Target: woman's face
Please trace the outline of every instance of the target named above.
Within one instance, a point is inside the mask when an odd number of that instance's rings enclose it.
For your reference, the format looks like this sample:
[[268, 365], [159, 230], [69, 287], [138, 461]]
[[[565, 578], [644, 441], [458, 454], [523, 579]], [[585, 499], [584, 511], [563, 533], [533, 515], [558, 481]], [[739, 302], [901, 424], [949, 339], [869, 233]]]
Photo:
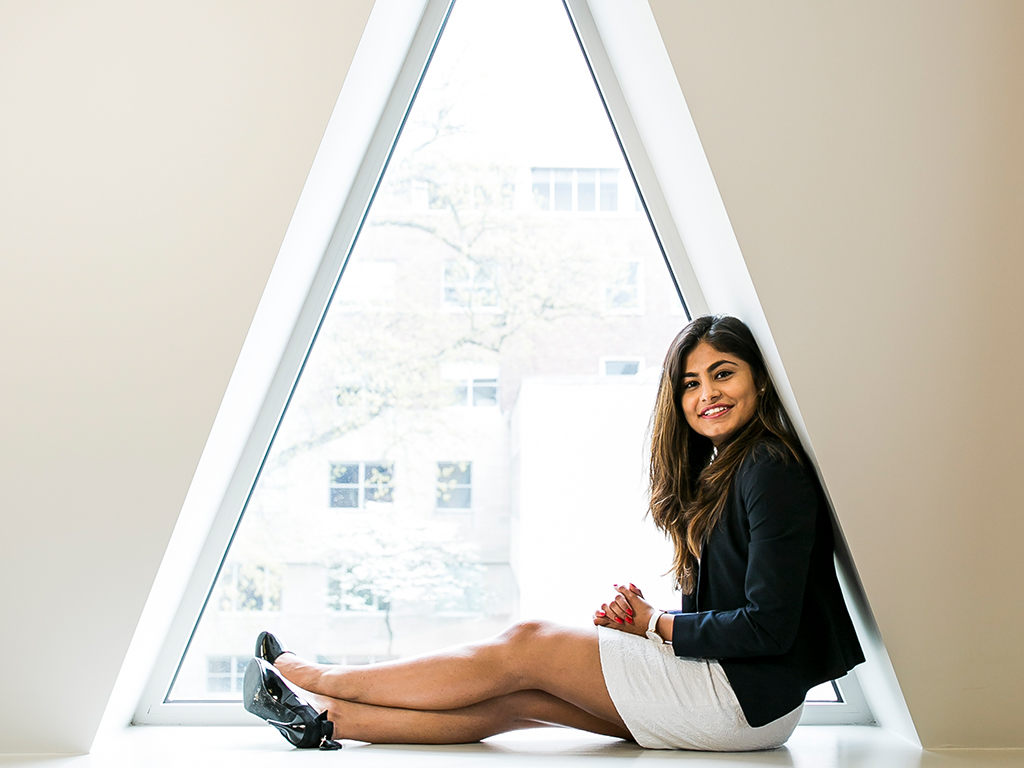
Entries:
[[685, 361], [681, 400], [683, 413], [688, 424], [695, 432], [710, 439], [716, 448], [728, 442], [756, 413], [758, 394], [750, 366], [739, 358], [716, 350], [706, 342], [700, 342]]

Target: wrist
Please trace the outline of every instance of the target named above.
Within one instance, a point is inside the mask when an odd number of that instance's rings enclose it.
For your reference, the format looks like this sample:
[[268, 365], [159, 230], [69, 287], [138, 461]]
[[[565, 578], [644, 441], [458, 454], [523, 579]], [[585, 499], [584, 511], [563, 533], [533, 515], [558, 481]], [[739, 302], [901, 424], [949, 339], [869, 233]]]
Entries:
[[661, 618], [665, 615], [662, 611], [654, 610], [650, 616], [645, 634], [648, 639], [657, 644], [663, 644], [667, 642], [659, 631], [659, 626]]
[[667, 613], [662, 613], [656, 622], [658, 635], [663, 638], [665, 643], [671, 644], [673, 635], [674, 615]]

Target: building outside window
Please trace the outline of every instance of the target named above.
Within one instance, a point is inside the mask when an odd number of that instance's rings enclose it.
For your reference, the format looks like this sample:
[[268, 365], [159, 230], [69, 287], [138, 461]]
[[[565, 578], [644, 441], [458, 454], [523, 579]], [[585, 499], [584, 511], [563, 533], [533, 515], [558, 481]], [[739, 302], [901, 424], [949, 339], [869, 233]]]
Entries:
[[608, 283], [605, 288], [605, 311], [612, 314], [641, 314], [643, 310], [642, 305], [641, 280], [640, 281], [641, 266], [639, 261], [631, 261], [614, 265], [611, 270]]
[[330, 467], [330, 507], [335, 508], [365, 508], [369, 505], [393, 502], [393, 464], [382, 462], [331, 462]]
[[599, 366], [600, 374], [606, 376], [636, 376], [643, 370], [643, 362], [642, 358], [630, 357], [606, 357], [601, 359]]
[[459, 462], [438, 462], [437, 487], [437, 499], [436, 506], [441, 509], [470, 509], [472, 501], [472, 484], [471, 479], [472, 463], [468, 461]]
[[222, 611], [253, 611], [279, 611], [281, 607], [281, 594], [282, 586], [281, 569], [276, 566], [247, 563], [226, 563], [218, 580], [221, 587], [218, 608]]
[[606, 212], [618, 210], [618, 169], [531, 168], [531, 175], [533, 200], [536, 208], [543, 211], [575, 211], [584, 212], [599, 211]]
[[327, 592], [328, 606], [331, 610], [346, 611], [373, 612], [388, 611], [392, 605], [385, 590], [375, 589], [374, 577], [379, 575], [373, 565], [358, 563], [335, 563], [328, 570], [328, 588]]
[[455, 261], [444, 262], [442, 282], [442, 305], [445, 309], [456, 310], [497, 311], [501, 305], [498, 288], [498, 270], [495, 264], [462, 263]]
[[221, 656], [207, 656], [206, 690], [210, 693], [228, 693], [241, 694], [245, 670], [250, 658], [227, 655]]
[[490, 407], [498, 405], [498, 381], [497, 377], [477, 378], [471, 377], [453, 383], [452, 396], [454, 406], [481, 407]]

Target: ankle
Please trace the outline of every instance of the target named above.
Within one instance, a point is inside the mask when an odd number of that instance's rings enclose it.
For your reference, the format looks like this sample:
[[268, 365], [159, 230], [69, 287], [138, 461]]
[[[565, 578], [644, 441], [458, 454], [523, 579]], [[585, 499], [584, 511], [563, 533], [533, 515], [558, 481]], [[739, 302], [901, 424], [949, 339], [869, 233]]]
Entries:
[[274, 660], [273, 665], [278, 668], [281, 669], [292, 666], [300, 662], [300, 661], [294, 652], [290, 651], [284, 651]]

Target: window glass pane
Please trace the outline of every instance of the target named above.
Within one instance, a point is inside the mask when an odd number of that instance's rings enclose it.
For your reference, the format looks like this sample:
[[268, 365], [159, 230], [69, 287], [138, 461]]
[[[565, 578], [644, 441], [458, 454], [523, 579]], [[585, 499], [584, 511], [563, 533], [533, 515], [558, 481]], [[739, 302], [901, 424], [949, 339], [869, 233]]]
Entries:
[[534, 205], [541, 210], [551, 210], [550, 190], [551, 178], [551, 169], [541, 168], [534, 168], [532, 171], [532, 189]]
[[433, 210], [438, 210], [446, 208], [449, 202], [444, 192], [440, 186], [432, 182], [428, 182], [427, 186], [428, 192], [428, 207]]
[[611, 376], [631, 376], [636, 375], [639, 371], [639, 362], [635, 360], [618, 360], [614, 361], [605, 361], [605, 374]]
[[582, 211], [594, 211], [596, 208], [596, 182], [597, 172], [593, 170], [583, 169], [577, 170], [577, 181], [578, 185], [577, 192], [578, 199], [577, 210]]
[[497, 397], [497, 380], [479, 380], [474, 382], [473, 389], [473, 406], [494, 406], [498, 404]]
[[[595, 362], [659, 360], [685, 320], [658, 244], [643, 213], [611, 205], [636, 193], [560, 0], [458, 0], [443, 34], [268, 454], [168, 700], [236, 697], [238, 681], [259, 629], [273, 630], [295, 651], [331, 662], [360, 663], [403, 657], [498, 634], [517, 618], [545, 618], [586, 627], [596, 604], [610, 596], [595, 587], [629, 577], [663, 610], [680, 606], [664, 573], [671, 564], [670, 547], [644, 516], [643, 447], [659, 366], [640, 367], [632, 377], [595, 375]], [[623, 549], [613, 560], [593, 556], [611, 539]], [[221, 673], [207, 668], [210, 657], [229, 660]], [[550, 566], [555, 561], [562, 574], [553, 595]]]
[[559, 211], [567, 211], [572, 210], [572, 183], [573, 171], [570, 169], [554, 169], [554, 210]]
[[214, 677], [212, 676], [208, 678], [207, 690], [212, 693], [223, 692], [231, 692], [231, 677]]
[[367, 502], [380, 503], [390, 503], [394, 500], [392, 496], [393, 488], [393, 466], [389, 464], [367, 464], [365, 472], [365, 497]]
[[480, 308], [490, 308], [497, 307], [499, 303], [497, 268], [492, 264], [483, 264], [476, 266], [472, 283], [473, 306]]
[[335, 463], [331, 465], [331, 484], [354, 484], [358, 483], [359, 475], [359, 464], [341, 464]]
[[616, 265], [609, 271], [612, 276], [610, 283], [606, 289], [607, 308], [612, 311], [628, 311], [640, 309], [639, 286], [639, 262], [629, 262]]
[[842, 703], [842, 698], [839, 694], [838, 689], [835, 683], [831, 681], [816, 686], [810, 690], [805, 698], [806, 702], [829, 703]]
[[618, 210], [618, 170], [612, 169], [604, 169], [600, 171], [600, 210], [605, 211], [614, 211]]
[[439, 479], [450, 482], [452, 484], [468, 484], [471, 480], [471, 464], [468, 462], [438, 462], [438, 475]]
[[450, 405], [461, 406], [468, 405], [468, 385], [462, 382], [451, 387]]
[[358, 488], [331, 488], [330, 493], [330, 506], [340, 508], [355, 508], [359, 506], [358, 501]]
[[443, 490], [439, 490], [437, 505], [440, 508], [454, 508], [467, 509], [471, 507], [471, 489], [460, 487], [450, 487]]

